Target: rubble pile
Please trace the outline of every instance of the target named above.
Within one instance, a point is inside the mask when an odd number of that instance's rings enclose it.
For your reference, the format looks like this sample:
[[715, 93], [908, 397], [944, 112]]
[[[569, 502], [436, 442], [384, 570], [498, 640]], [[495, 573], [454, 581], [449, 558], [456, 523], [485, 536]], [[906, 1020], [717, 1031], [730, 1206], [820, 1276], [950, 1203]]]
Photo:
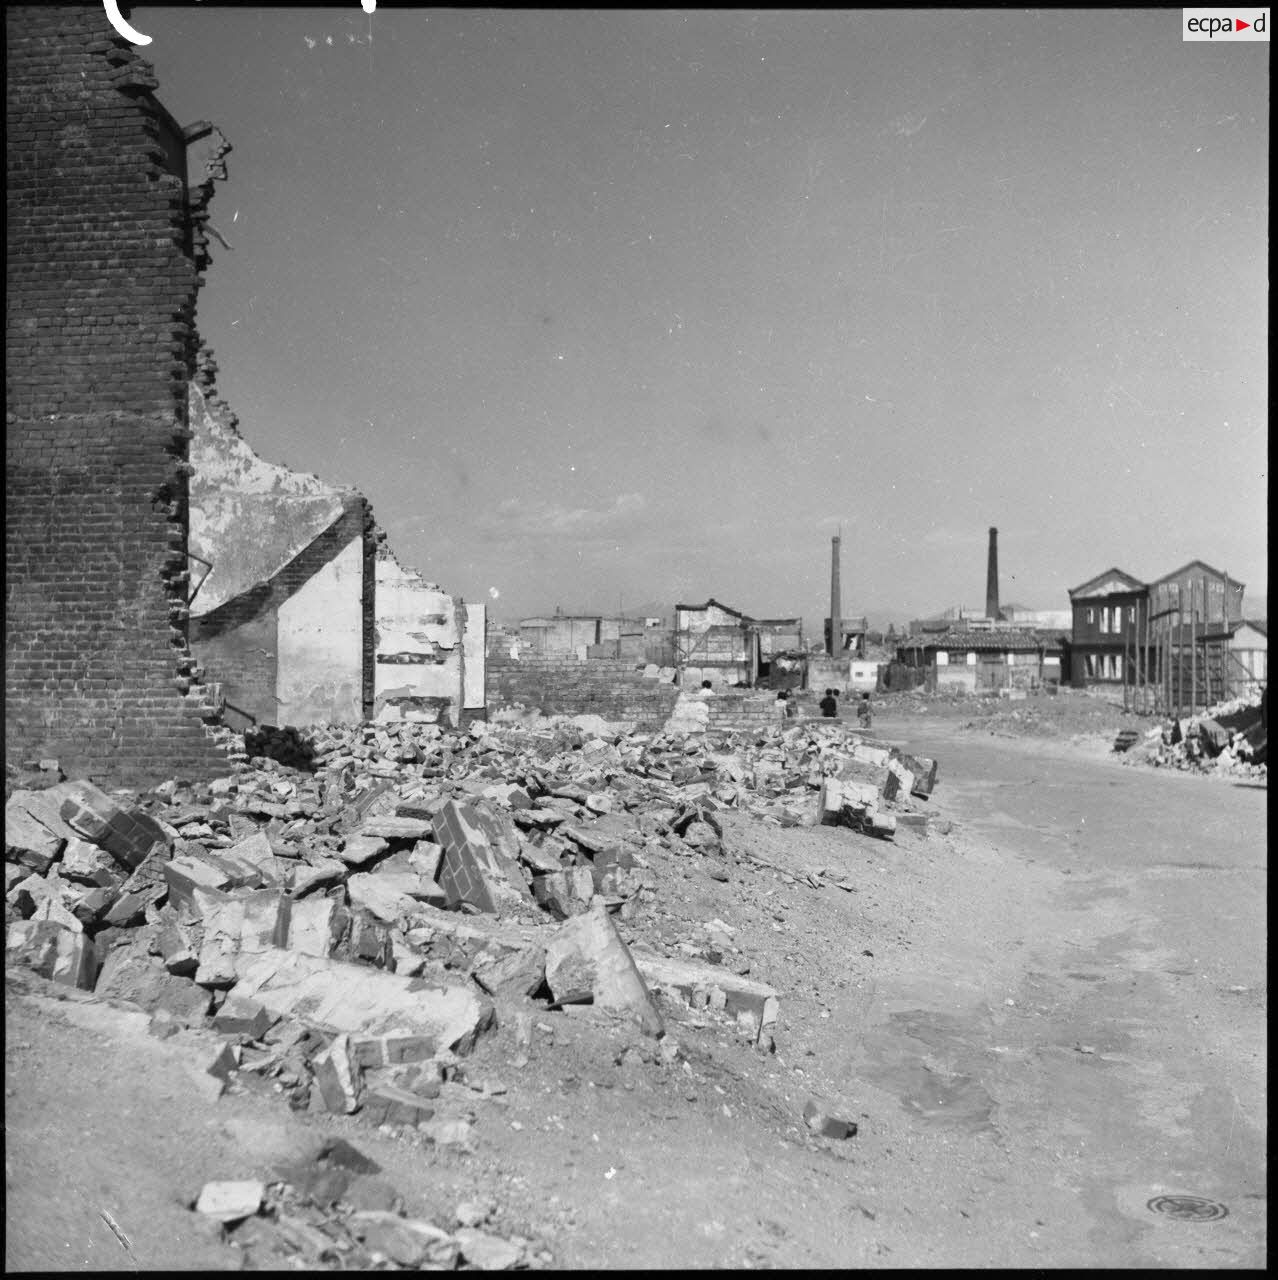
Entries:
[[1267, 731], [1259, 698], [1233, 700], [1215, 705], [1202, 715], [1179, 719], [1169, 719], [1139, 735], [1128, 732], [1116, 739], [1113, 750], [1123, 755], [1123, 763], [1164, 767], [1236, 778], [1267, 779]]
[[[150, 1012], [155, 1035], [210, 1026], [223, 1040], [207, 1067], [218, 1091], [229, 1081], [281, 1095], [295, 1108], [349, 1115], [377, 1126], [411, 1127], [428, 1142], [468, 1147], [474, 1091], [466, 1083], [465, 1058], [496, 1023], [497, 1007], [532, 1000], [543, 1010], [589, 1002], [633, 1021], [638, 1034], [678, 1051], [665, 1034], [667, 1018], [681, 1009], [723, 1021], [743, 1043], [770, 1051], [778, 1013], [777, 992], [731, 962], [732, 930], [707, 931], [706, 947], [650, 945], [633, 936], [658, 888], [651, 858], [671, 854], [724, 863], [742, 859], [725, 844], [724, 813], [732, 809], [781, 826], [833, 824], [892, 840], [900, 823], [926, 834], [927, 815], [914, 803], [931, 795], [937, 768], [837, 724], [771, 725], [749, 732], [638, 734], [584, 715], [451, 730], [416, 720], [257, 735], [247, 740], [255, 751], [283, 750], [295, 764], [245, 750], [228, 776], [198, 786], [171, 780], [141, 794], [64, 779], [54, 760], [10, 771], [6, 809], [6, 958], [58, 982], [133, 1003]], [[416, 1265], [467, 1253], [455, 1235], [378, 1219]], [[282, 1200], [270, 1211], [276, 1223], [289, 1216]]]

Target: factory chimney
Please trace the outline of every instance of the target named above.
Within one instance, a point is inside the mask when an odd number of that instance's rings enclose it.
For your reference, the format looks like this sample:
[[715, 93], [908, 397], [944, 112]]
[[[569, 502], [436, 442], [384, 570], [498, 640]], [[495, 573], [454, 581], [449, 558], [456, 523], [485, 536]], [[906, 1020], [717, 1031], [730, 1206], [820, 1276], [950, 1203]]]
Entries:
[[999, 615], [998, 563], [997, 558], [997, 529], [992, 526], [989, 530], [989, 542], [986, 599], [986, 616], [997, 622]]
[[827, 634], [827, 652], [833, 656], [840, 651], [842, 641], [841, 618], [840, 549], [841, 536], [835, 535], [832, 539], [831, 595], [829, 627]]

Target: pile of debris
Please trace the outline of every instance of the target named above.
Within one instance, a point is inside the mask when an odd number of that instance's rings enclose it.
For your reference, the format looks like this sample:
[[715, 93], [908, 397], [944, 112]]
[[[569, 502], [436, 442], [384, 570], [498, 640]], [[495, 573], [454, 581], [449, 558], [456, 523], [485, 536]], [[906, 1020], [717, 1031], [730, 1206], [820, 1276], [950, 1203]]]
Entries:
[[241, 1251], [247, 1268], [274, 1269], [290, 1258], [301, 1264], [338, 1266], [342, 1269], [456, 1269], [462, 1265], [481, 1270], [502, 1270], [552, 1262], [552, 1256], [524, 1237], [504, 1238], [489, 1229], [497, 1206], [492, 1200], [462, 1200], [455, 1208], [450, 1230], [429, 1220], [405, 1216], [403, 1198], [381, 1172], [380, 1165], [343, 1139], [335, 1138], [276, 1166], [270, 1181], [249, 1179], [206, 1183], [191, 1208], [221, 1226], [230, 1242]]
[[1181, 719], [1170, 719], [1150, 729], [1142, 736], [1131, 731], [1123, 731], [1114, 742], [1113, 751], [1124, 755], [1123, 762], [1215, 774], [1236, 778], [1267, 778], [1267, 731], [1260, 699], [1233, 699], [1213, 706], [1205, 714]]
[[[217, 1081], [258, 1081], [295, 1107], [357, 1116], [375, 1125], [412, 1126], [432, 1143], [467, 1145], [470, 1125], [448, 1093], [471, 1098], [462, 1061], [494, 1023], [497, 1003], [533, 999], [549, 1010], [584, 1002], [618, 1011], [665, 1051], [663, 1010], [690, 1009], [725, 1022], [747, 1044], [771, 1051], [779, 1006], [775, 989], [720, 964], [724, 953], [662, 954], [622, 935], [657, 891], [650, 858], [657, 851], [727, 861], [722, 814], [731, 808], [782, 826], [834, 823], [889, 840], [901, 823], [926, 834], [927, 816], [913, 803], [931, 795], [937, 768], [839, 725], [770, 726], [754, 733], [636, 734], [590, 717], [537, 719], [510, 725], [475, 723], [464, 732], [416, 721], [280, 733], [282, 751], [305, 768], [245, 753], [230, 775], [196, 786], [171, 780], [141, 794], [64, 780], [54, 760], [11, 772], [6, 810], [6, 958], [57, 982], [132, 1002], [150, 1013], [156, 1035], [209, 1026], [223, 1038], [207, 1069]], [[412, 1246], [428, 1259], [451, 1247], [426, 1234]], [[257, 734], [254, 748], [268, 749], [271, 735]]]

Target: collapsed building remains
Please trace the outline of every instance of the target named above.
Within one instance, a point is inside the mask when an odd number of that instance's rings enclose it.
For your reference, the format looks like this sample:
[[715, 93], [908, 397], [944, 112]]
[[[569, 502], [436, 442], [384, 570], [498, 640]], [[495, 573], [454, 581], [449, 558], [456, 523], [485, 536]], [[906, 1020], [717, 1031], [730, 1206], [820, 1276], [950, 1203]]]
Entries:
[[112, 29], [100, 5], [8, 8], [8, 228], [10, 309], [6, 343], [6, 734], [11, 774], [44, 761], [104, 784], [144, 785], [163, 777], [207, 778], [225, 772], [233, 729], [358, 722], [369, 717], [459, 721], [484, 701], [484, 609], [453, 600], [389, 554], [363, 495], [261, 460], [240, 436], [235, 416], [216, 394], [212, 354], [202, 349], [195, 324], [196, 294], [206, 265], [208, 205], [230, 147], [218, 129], [204, 121], [181, 129], [151, 92], [158, 86], [151, 69]]
[[214, 177], [223, 175], [224, 142], [211, 148], [204, 170], [188, 173], [188, 145], [218, 135], [206, 124], [181, 129], [151, 92], [158, 86], [150, 67], [114, 34], [101, 5], [7, 8], [7, 180], [9, 316], [6, 337], [6, 738], [11, 756], [58, 758], [67, 768], [115, 782], [153, 780], [179, 769], [206, 775], [226, 764], [206, 724], [217, 714], [201, 687], [187, 642], [187, 390], [197, 345], [194, 302], [208, 258], [204, 229]]

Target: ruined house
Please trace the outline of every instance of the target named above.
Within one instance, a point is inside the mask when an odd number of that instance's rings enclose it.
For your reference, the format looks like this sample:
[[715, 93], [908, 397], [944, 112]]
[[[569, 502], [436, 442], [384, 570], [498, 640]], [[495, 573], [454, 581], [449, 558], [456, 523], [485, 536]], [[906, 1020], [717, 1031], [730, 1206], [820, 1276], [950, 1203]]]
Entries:
[[234, 727], [358, 722], [372, 714], [374, 698], [374, 639], [371, 618], [374, 605], [376, 536], [371, 511], [363, 495], [262, 460], [239, 434], [235, 418], [216, 396], [211, 353], [204, 352], [198, 377], [190, 386], [191, 457], [190, 498], [191, 647], [210, 678], [220, 683], [226, 723]]
[[230, 146], [211, 123], [179, 126], [154, 96], [153, 70], [111, 28], [101, 5], [6, 8], [8, 275], [6, 485], [6, 762], [56, 759], [68, 775], [131, 786], [224, 774], [230, 764], [213, 728], [345, 722], [408, 711], [457, 723], [465, 710], [484, 706], [483, 610], [456, 603], [386, 553], [364, 496], [261, 460], [240, 436], [234, 416], [217, 396], [210, 352], [201, 356], [194, 311], [207, 251], [208, 204]]
[[[6, 604], [6, 762], [55, 757], [66, 772], [121, 786], [225, 771], [226, 761], [208, 729], [218, 716], [187, 643], [188, 390], [197, 346], [194, 303], [208, 257], [204, 230], [214, 178], [224, 175], [225, 141], [206, 123], [183, 130], [154, 96], [157, 83], [150, 66], [113, 32], [102, 6], [7, 6]], [[203, 163], [187, 149], [203, 143]]]
[[1006, 689], [1028, 689], [1060, 684], [1063, 637], [1008, 627], [966, 630], [955, 628], [940, 633], [911, 636], [897, 648], [897, 664], [918, 674], [920, 684], [931, 691], [987, 694]]
[[756, 619], [711, 599], [700, 605], [676, 604], [675, 609], [675, 659], [683, 686], [699, 687], [707, 679], [711, 684], [754, 685], [769, 675], [773, 657], [801, 650], [803, 641], [801, 618]]
[[209, 676], [220, 684], [226, 723], [236, 728], [351, 723], [412, 713], [454, 725], [484, 705], [484, 608], [455, 600], [394, 558], [363, 494], [261, 459], [239, 433], [237, 418], [216, 394], [213, 354], [204, 348], [190, 392], [191, 446], [190, 554], [192, 563], [191, 646]]

